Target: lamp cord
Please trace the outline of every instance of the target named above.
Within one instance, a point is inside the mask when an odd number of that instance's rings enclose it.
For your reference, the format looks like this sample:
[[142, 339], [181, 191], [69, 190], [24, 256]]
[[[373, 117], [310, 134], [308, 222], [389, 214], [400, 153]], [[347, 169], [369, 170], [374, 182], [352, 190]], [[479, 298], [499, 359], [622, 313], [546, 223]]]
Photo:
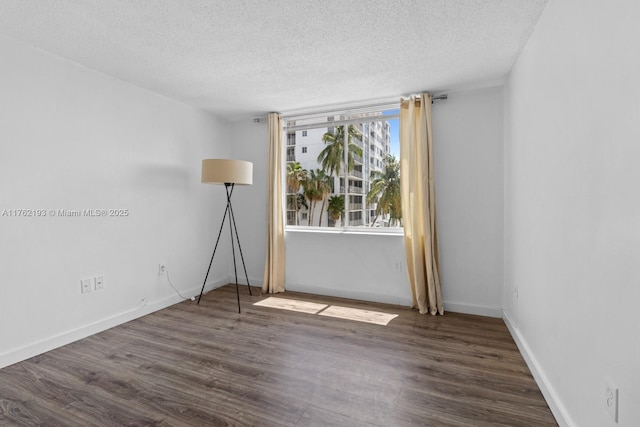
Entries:
[[170, 279], [168, 270], [165, 266], [165, 271], [167, 279], [167, 281], [169, 284], [178, 295], [184, 300], [185, 300], [189, 299], [194, 300], [194, 297], [189, 298], [182, 295], [178, 290], [172, 283]]

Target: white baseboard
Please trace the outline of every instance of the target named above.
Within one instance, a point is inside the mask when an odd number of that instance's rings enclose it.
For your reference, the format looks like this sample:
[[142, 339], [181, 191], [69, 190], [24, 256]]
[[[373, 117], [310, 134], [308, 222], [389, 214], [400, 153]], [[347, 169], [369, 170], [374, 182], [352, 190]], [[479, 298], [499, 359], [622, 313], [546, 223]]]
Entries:
[[[44, 339], [20, 348], [11, 350], [0, 355], [0, 369], [46, 352], [108, 329], [170, 306], [183, 301], [178, 295], [174, 294], [150, 302], [144, 306], [133, 308], [72, 330], [67, 331]], [[229, 278], [223, 278], [207, 284], [204, 290], [209, 291], [229, 283]], [[200, 287], [181, 292], [184, 296], [199, 295], [201, 288]]]
[[367, 301], [383, 303], [406, 306], [410, 305], [410, 297], [405, 297], [396, 295], [380, 294], [357, 290], [341, 289], [330, 288], [312, 285], [296, 284], [287, 283], [286, 290], [311, 294], [337, 297]]
[[512, 320], [507, 312], [503, 310], [503, 319], [527, 365], [531, 372], [557, 422], [560, 427], [575, 427], [575, 423], [571, 419], [565, 407], [559, 398], [554, 388], [530, 348], [526, 341], [515, 324]]
[[484, 316], [498, 318], [502, 318], [502, 309], [498, 307], [481, 306], [477, 305], [472, 305], [460, 303], [445, 302], [444, 303], [445, 313], [448, 311], [453, 312], [467, 314]]
[[[263, 280], [262, 276], [261, 278], [250, 277], [252, 278], [249, 278], [251, 288], [252, 287], [256, 287], [261, 288], [262, 286]], [[247, 282], [246, 278], [243, 273], [241, 278], [240, 273], [238, 276], [238, 284], [247, 286]], [[229, 276], [228, 283], [230, 284], [234, 283], [235, 277], [233, 276]]]
[[[313, 294], [331, 296], [375, 302], [406, 306], [411, 306], [411, 297], [408, 290], [406, 295], [392, 295], [375, 293], [357, 290], [328, 288], [314, 285], [296, 284], [287, 283], [286, 288], [287, 290]], [[444, 302], [445, 313], [448, 311], [467, 314], [478, 315], [498, 318], [502, 318], [502, 309], [498, 307], [490, 307], [456, 303]]]

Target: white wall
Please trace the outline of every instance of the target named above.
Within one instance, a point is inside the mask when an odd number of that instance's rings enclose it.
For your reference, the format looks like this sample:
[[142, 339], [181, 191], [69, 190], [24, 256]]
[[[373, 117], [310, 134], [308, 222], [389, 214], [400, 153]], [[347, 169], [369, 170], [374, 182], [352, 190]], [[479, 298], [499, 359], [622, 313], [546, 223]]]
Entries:
[[287, 289], [312, 293], [410, 306], [411, 296], [404, 261], [403, 237], [399, 235], [366, 235], [354, 233], [336, 233], [299, 232], [293, 231], [286, 234], [287, 262]]
[[[445, 309], [501, 317], [503, 243], [502, 124], [502, 91], [499, 87], [483, 90], [450, 94], [449, 100], [436, 104], [433, 108], [438, 210], [441, 239], [442, 274]], [[404, 260], [402, 237], [394, 235], [326, 234], [294, 231], [286, 234], [287, 270], [287, 289], [407, 305], [411, 302]], [[243, 121], [232, 125], [233, 156], [254, 162], [255, 172], [254, 185], [246, 190], [240, 188], [233, 203], [241, 213], [237, 214], [239, 226], [242, 217], [242, 233], [253, 236], [251, 248], [245, 251], [250, 276], [261, 282], [264, 269], [265, 209], [265, 180], [267, 152], [267, 125]], [[401, 266], [400, 272], [394, 267], [399, 261]]]
[[[267, 197], [266, 193], [268, 128], [265, 120], [261, 123], [254, 123], [250, 120], [244, 120], [231, 124], [231, 156], [234, 158], [253, 162], [253, 186], [236, 187], [233, 196], [233, 206], [239, 235], [251, 285], [261, 286], [263, 281], [266, 246], [266, 209]], [[239, 264], [238, 283], [246, 283], [244, 272]], [[229, 274], [233, 275], [233, 265], [230, 265]], [[241, 261], [238, 255], [237, 260]]]
[[500, 317], [503, 282], [503, 95], [502, 88], [491, 88], [450, 94], [448, 100], [435, 102], [432, 109], [436, 182], [437, 211], [439, 228], [443, 299], [448, 310], [488, 315]]
[[[158, 263], [165, 263], [175, 286], [189, 296], [200, 289], [224, 205], [223, 189], [200, 185], [199, 180], [201, 158], [229, 155], [229, 124], [208, 114], [67, 61], [0, 37], [0, 211], [19, 209], [129, 209], [128, 217], [26, 217], [0, 215], [0, 367], [7, 365], [173, 303], [179, 300], [164, 278], [157, 275]], [[105, 290], [81, 295], [80, 278], [104, 276]], [[227, 248], [223, 247], [217, 269], [211, 277], [211, 285], [227, 282]]]
[[505, 125], [505, 309], [508, 323], [536, 376], [561, 425], [604, 427], [616, 425], [604, 410], [604, 377], [610, 377], [620, 390], [619, 426], [640, 426], [640, 338], [638, 268], [640, 258], [640, 166], [640, 56], [638, 52], [640, 4], [636, 1], [551, 0], [509, 77], [505, 95], [506, 120]]

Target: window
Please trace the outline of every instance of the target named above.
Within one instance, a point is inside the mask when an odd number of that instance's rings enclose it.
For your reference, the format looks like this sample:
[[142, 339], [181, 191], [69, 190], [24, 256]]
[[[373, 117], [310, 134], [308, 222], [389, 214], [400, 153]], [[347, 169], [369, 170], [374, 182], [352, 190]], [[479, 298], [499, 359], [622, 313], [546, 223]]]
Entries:
[[305, 154], [304, 158], [296, 159], [295, 154], [287, 149], [287, 181], [288, 189], [287, 218], [287, 226], [334, 227], [402, 227], [400, 200], [398, 112], [399, 106], [395, 103], [376, 108], [352, 109], [348, 111], [335, 111], [284, 118], [287, 135], [294, 135], [293, 144], [297, 132], [307, 138], [301, 152]]

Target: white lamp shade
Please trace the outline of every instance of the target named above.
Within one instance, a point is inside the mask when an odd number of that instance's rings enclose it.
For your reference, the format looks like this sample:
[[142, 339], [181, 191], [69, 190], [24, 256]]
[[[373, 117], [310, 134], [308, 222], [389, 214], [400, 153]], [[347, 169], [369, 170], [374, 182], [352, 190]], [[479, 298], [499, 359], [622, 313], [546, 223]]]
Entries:
[[253, 165], [251, 162], [241, 160], [221, 159], [204, 159], [202, 162], [202, 168], [201, 183], [207, 183], [218, 184], [231, 183], [239, 185], [252, 185]]

